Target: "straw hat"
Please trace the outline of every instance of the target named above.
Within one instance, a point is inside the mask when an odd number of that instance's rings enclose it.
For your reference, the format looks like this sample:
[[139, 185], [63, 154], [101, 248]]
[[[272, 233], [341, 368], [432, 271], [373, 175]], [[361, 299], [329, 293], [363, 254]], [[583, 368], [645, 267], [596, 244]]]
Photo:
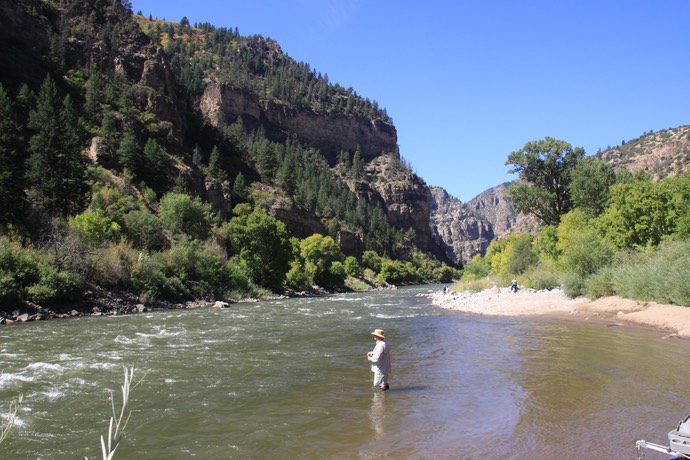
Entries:
[[377, 336], [383, 338], [385, 338], [384, 334], [384, 330], [382, 329], [375, 329], [374, 332], [370, 333], [375, 336]]

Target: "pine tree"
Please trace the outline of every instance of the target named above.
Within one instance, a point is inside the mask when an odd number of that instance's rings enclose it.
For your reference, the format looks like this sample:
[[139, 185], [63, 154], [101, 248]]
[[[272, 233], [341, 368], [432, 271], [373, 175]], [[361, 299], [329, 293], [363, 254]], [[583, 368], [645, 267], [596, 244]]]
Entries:
[[208, 169], [210, 175], [214, 178], [222, 181], [226, 179], [226, 174], [222, 167], [221, 163], [220, 152], [217, 146], [214, 146], [211, 153], [209, 160]]
[[78, 117], [70, 96], [64, 98], [59, 116], [62, 127], [60, 143], [64, 153], [65, 168], [66, 172], [65, 176], [66, 180], [63, 186], [63, 211], [74, 214], [82, 211], [87, 204], [88, 194], [90, 188], [87, 182], [87, 172], [88, 160], [83, 151], [85, 135], [83, 128], [83, 120]]
[[14, 107], [4, 88], [0, 85], [0, 204], [0, 226], [5, 226], [9, 224], [21, 222], [26, 206], [26, 197], [24, 191], [24, 149], [21, 129], [15, 118]]
[[167, 161], [164, 151], [154, 139], [149, 138], [146, 143], [143, 150], [143, 162], [144, 168], [141, 175], [143, 180], [149, 185], [159, 192], [163, 192], [167, 185], [166, 167]]
[[89, 78], [85, 83], [85, 99], [84, 108], [89, 114], [96, 115], [100, 110], [100, 104], [104, 101], [104, 97], [103, 93], [104, 89], [104, 83], [100, 75], [97, 71], [94, 66], [91, 71], [91, 74]]
[[139, 143], [134, 132], [131, 128], [125, 128], [125, 129], [117, 154], [120, 164], [130, 172], [134, 176], [134, 180], [137, 181], [141, 179], [140, 175], [143, 168], [143, 154]]
[[233, 183], [232, 194], [233, 199], [239, 202], [247, 202], [249, 198], [249, 192], [244, 175], [239, 171]]
[[355, 178], [359, 178], [363, 175], [364, 167], [361, 156], [361, 149], [360, 145], [357, 145], [352, 164], [352, 171]]
[[35, 105], [36, 99], [35, 93], [24, 83], [20, 88], [16, 98], [15, 103], [18, 118], [17, 119], [20, 124], [27, 126], [29, 114]]
[[34, 133], [29, 140], [30, 154], [27, 164], [27, 178], [32, 198], [37, 206], [44, 208], [50, 215], [73, 214], [82, 210], [85, 203], [88, 186], [86, 182], [86, 160], [81, 151], [82, 136], [80, 130], [80, 125], [69, 97], [65, 97], [61, 105], [54, 81], [47, 76], [40, 90], [35, 108], [29, 115], [29, 127]]

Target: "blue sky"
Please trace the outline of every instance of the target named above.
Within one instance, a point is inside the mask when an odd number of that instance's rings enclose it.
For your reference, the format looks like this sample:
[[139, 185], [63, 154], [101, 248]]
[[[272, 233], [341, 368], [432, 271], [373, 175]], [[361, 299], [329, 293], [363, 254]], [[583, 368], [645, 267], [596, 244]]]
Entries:
[[241, 35], [259, 34], [278, 41], [284, 53], [329, 76], [329, 81], [351, 88], [385, 108], [396, 126], [401, 154], [430, 186], [441, 186], [458, 199], [466, 202], [486, 189], [515, 178], [504, 164], [509, 154], [533, 140], [553, 137], [585, 149], [588, 155], [649, 132], [690, 124], [690, 2], [686, 0], [561, 0], [425, 0], [246, 0], [242, 2], [222, 0], [132, 0], [133, 11], [176, 22], [186, 15], [190, 22], [209, 22], [219, 27], [238, 28]]

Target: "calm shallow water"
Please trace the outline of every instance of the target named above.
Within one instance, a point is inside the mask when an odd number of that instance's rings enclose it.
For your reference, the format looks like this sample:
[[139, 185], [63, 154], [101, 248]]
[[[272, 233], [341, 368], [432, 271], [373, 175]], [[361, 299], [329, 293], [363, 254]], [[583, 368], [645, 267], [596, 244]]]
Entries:
[[[125, 440], [115, 457], [145, 459], [305, 458], [366, 459], [372, 458], [535, 459], [636, 458], [634, 443], [638, 438], [665, 444], [667, 433], [690, 412], [689, 357], [690, 340], [661, 339], [665, 332], [604, 323], [540, 318], [497, 318], [468, 315], [437, 309], [417, 294], [429, 291], [423, 288], [233, 305], [227, 309], [180, 310], [119, 317], [70, 319], [0, 327], [0, 414], [20, 391], [25, 397], [18, 425], [0, 449], [0, 459], [72, 459], [98, 456], [100, 435], [106, 432], [110, 412], [109, 391], [115, 391], [118, 402], [123, 366], [135, 367], [135, 377], [147, 376], [131, 396], [132, 415]], [[370, 333], [376, 327], [383, 327], [393, 349], [392, 390], [382, 393], [371, 390], [371, 374], [364, 355], [375, 345]], [[661, 454], [647, 453], [647, 458], [667, 458]]]

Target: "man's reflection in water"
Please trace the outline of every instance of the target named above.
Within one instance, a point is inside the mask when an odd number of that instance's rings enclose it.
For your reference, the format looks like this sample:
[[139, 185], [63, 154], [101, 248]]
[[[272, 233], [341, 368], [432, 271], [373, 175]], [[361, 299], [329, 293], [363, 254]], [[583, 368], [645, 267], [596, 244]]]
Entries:
[[376, 439], [379, 439], [384, 433], [384, 427], [385, 415], [384, 406], [386, 394], [381, 391], [375, 391], [372, 397], [372, 402], [369, 417], [372, 423], [372, 426], [376, 434]]

